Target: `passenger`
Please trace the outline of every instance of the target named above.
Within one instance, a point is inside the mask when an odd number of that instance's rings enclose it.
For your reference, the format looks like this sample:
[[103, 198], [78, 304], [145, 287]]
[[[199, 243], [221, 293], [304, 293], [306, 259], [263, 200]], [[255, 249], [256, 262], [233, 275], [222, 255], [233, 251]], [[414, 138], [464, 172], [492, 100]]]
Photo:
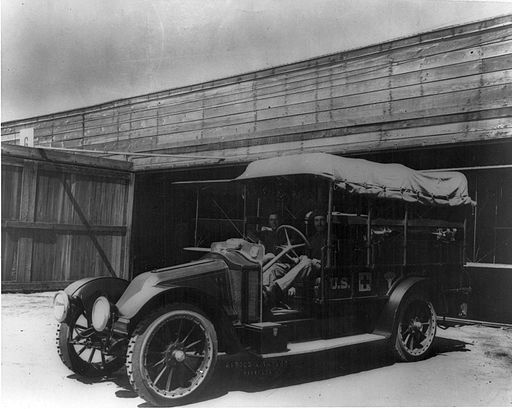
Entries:
[[[301, 256], [293, 261], [297, 262], [293, 268], [290, 264], [284, 263], [277, 263], [263, 274], [263, 291], [264, 301], [268, 307], [278, 305], [286, 293], [290, 296], [294, 296], [296, 292], [294, 283], [302, 281], [307, 281], [311, 279], [312, 274], [319, 274], [321, 267], [322, 249], [326, 244], [327, 238], [326, 219], [325, 215], [317, 213], [314, 217], [314, 221], [315, 233], [311, 240], [311, 258], [305, 256]], [[274, 254], [265, 254], [265, 261], [273, 258]]]
[[311, 257], [315, 259], [322, 260], [322, 249], [326, 246], [327, 240], [327, 229], [326, 216], [321, 213], [313, 213], [313, 219], [315, 230], [314, 235], [310, 238], [311, 248]]
[[260, 239], [260, 243], [265, 246], [265, 252], [268, 253], [276, 254], [280, 251], [275, 247], [278, 245], [277, 230], [280, 224], [280, 222], [278, 214], [274, 212], [269, 214], [268, 219], [268, 226], [263, 226], [259, 235]]

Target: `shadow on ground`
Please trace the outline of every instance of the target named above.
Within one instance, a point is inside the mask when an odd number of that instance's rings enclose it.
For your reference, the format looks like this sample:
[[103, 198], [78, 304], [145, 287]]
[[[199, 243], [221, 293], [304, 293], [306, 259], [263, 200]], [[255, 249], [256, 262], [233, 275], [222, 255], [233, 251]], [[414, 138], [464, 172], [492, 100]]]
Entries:
[[[357, 346], [346, 349], [322, 352], [306, 355], [262, 360], [247, 354], [241, 354], [219, 357], [211, 383], [206, 392], [196, 402], [202, 402], [220, 397], [231, 391], [256, 392], [329, 379], [388, 366], [395, 364], [395, 360], [386, 347], [382, 346]], [[99, 379], [88, 379], [73, 374], [68, 377], [86, 383], [113, 382], [121, 389], [114, 393], [120, 398], [136, 398], [137, 394], [132, 389], [125, 371], [121, 369], [110, 376]], [[463, 352], [468, 351], [466, 342], [438, 337], [435, 341], [432, 352], [434, 356], [455, 352]], [[148, 403], [143, 403], [138, 407], [153, 407]]]

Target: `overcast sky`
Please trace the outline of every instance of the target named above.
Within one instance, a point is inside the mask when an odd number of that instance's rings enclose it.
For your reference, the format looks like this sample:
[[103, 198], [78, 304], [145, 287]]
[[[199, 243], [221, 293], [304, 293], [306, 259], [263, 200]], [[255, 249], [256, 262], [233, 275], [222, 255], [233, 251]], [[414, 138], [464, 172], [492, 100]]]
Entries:
[[2, 122], [91, 105], [255, 70], [376, 43], [441, 27], [512, 13], [512, 1], [438, 0], [154, 0], [1, 0]]

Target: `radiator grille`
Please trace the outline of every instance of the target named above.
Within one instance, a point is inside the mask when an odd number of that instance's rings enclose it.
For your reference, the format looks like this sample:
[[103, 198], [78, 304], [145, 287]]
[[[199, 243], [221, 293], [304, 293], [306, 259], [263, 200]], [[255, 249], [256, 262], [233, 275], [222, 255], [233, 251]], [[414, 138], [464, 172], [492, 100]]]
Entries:
[[247, 271], [229, 270], [229, 276], [231, 295], [233, 303], [233, 311], [240, 322], [254, 322], [259, 321], [259, 310], [260, 294], [261, 290], [260, 285], [260, 271], [257, 269]]

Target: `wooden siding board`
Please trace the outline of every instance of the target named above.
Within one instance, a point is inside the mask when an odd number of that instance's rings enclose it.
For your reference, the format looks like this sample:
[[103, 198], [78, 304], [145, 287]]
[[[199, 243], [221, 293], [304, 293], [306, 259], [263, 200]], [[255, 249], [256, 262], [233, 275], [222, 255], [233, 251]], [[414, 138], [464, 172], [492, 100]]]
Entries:
[[492, 57], [482, 58], [482, 71], [487, 72], [498, 71], [510, 68], [512, 67], [512, 53], [508, 53], [501, 55]]
[[[253, 101], [248, 101], [245, 103], [240, 103], [240, 101], [236, 101], [230, 105], [235, 108], [235, 112], [239, 112], [243, 110], [243, 108], [249, 109]], [[222, 114], [222, 112], [226, 112], [227, 107], [221, 106], [212, 111], [212, 114], [219, 113], [217, 114]], [[422, 80], [427, 81], [431, 73], [422, 71]], [[187, 115], [194, 114], [196, 119], [202, 116], [200, 112], [196, 112], [192, 113], [186, 113], [180, 115]], [[452, 69], [452, 73], [460, 72], [459, 67], [455, 67]], [[285, 100], [287, 96], [286, 95], [279, 98], [283, 105]], [[260, 106], [268, 101], [261, 101], [261, 99], [257, 101]], [[324, 87], [324, 93], [329, 92], [329, 86]], [[293, 94], [288, 97], [289, 101], [293, 101], [294, 95]], [[384, 84], [386, 82], [386, 78], [381, 79], [381, 84]], [[309, 95], [314, 94], [314, 90], [309, 92]], [[108, 129], [100, 129], [100, 131], [104, 132]], [[109, 140], [113, 140], [115, 138], [110, 136]], [[86, 144], [89, 144], [91, 140], [89, 138]], [[169, 119], [162, 119], [162, 122], [164, 122]], [[153, 118], [149, 118], [146, 120], [151, 121]], [[473, 64], [477, 67], [480, 66], [477, 64]], [[437, 67], [442, 69], [447, 67]], [[205, 116], [210, 116], [207, 112]], [[150, 125], [154, 125], [154, 123], [150, 122]], [[506, 56], [506, 57], [510, 58], [510, 55]], [[414, 73], [416, 76], [420, 74]], [[363, 87], [367, 84], [363, 83]], [[176, 119], [184, 119], [179, 117]], [[114, 127], [110, 130], [114, 131]], [[394, 86], [399, 85], [397, 84], [393, 84]], [[361, 86], [362, 85], [356, 84], [357, 85]], [[322, 95], [321, 93], [318, 95]], [[393, 76], [396, 77], [398, 76]], [[351, 85], [353, 84], [348, 84]], [[296, 97], [299, 98], [301, 97]]]
[[[404, 112], [400, 118], [387, 118], [384, 114], [386, 106], [382, 104], [379, 106], [371, 108], [378, 113], [371, 118], [368, 117], [368, 111], [362, 111], [356, 108], [352, 108], [343, 112], [340, 120], [334, 122], [327, 112], [326, 114], [326, 121], [322, 123], [323, 119], [322, 112], [319, 116], [320, 123], [312, 123], [298, 126], [293, 120], [289, 126], [283, 126], [276, 130], [274, 126], [268, 126], [265, 131], [260, 128], [254, 133], [247, 132], [244, 136], [236, 133], [224, 133], [222, 139], [224, 142], [232, 140], [249, 139], [257, 139], [264, 136], [269, 136], [296, 132], [313, 132], [319, 130], [326, 130], [336, 128], [342, 128], [351, 126], [364, 124], [368, 125], [374, 124], [386, 125], [382, 120], [383, 118], [394, 121], [410, 121], [403, 123], [408, 124], [415, 116], [408, 112]], [[213, 139], [209, 138], [209, 135], [205, 135], [201, 138], [200, 132], [196, 132], [191, 135], [191, 133], [185, 133], [174, 135], [163, 135], [158, 137], [158, 149], [165, 149], [178, 147], [186, 144], [192, 146], [209, 143], [215, 143], [217, 136], [213, 135]], [[455, 101], [455, 108], [450, 111], [445, 111], [442, 104], [438, 104], [436, 111], [431, 112], [436, 118], [440, 115], [453, 113], [457, 114], [461, 111], [456, 108], [459, 104]], [[140, 149], [151, 149], [151, 144], [142, 145], [147, 141], [141, 140]], [[496, 100], [492, 103], [499, 108], [503, 108], [503, 103]], [[406, 103], [399, 107], [395, 107], [395, 109], [407, 110], [407, 105]], [[428, 111], [431, 102], [427, 102], [423, 104]], [[473, 98], [478, 98], [478, 94], [473, 94]], [[482, 109], [487, 108], [482, 105]], [[467, 112], [467, 114], [476, 114]]]
[[[205, 94], [205, 102], [208, 104], [209, 99]], [[143, 117], [145, 116], [143, 112], [141, 113], [139, 113], [138, 116]], [[231, 94], [227, 96], [229, 97], [227, 98], [232, 98], [232, 94]], [[365, 67], [366, 69], [368, 68], [366, 67]]]
[[36, 139], [47, 137], [52, 137], [53, 135], [53, 130], [51, 126], [47, 127], [40, 127], [34, 128], [34, 138], [38, 138]]
[[[432, 80], [436, 78], [436, 72], [431, 70], [430, 72], [421, 72], [421, 74], [415, 74], [417, 75], [421, 75], [425, 84], [428, 79]], [[447, 67], [451, 68], [452, 75], [453, 75], [460, 71], [461, 67]], [[284, 104], [285, 102], [286, 96], [281, 96], [277, 102]], [[264, 101], [258, 100], [256, 105], [261, 106], [266, 103], [268, 104], [269, 101]], [[348, 85], [344, 91], [346, 92], [344, 93], [357, 91], [357, 89], [350, 90]], [[107, 140], [111, 141], [115, 140], [119, 137], [113, 135]], [[88, 139], [83, 143], [88, 144], [95, 141], [94, 139]], [[359, 86], [364, 89], [366, 83], [360, 84], [354, 84]], [[474, 65], [474, 71], [477, 71], [479, 65], [478, 63]], [[195, 112], [196, 118], [201, 117], [200, 112]], [[251, 101], [244, 105], [247, 109], [252, 102], [252, 101]], [[224, 107], [218, 108], [218, 113], [221, 113]], [[293, 101], [294, 96], [293, 95], [288, 98], [291, 101]], [[398, 86], [399, 82], [395, 82], [391, 85]], [[381, 82], [382, 86], [386, 80], [386, 79], [382, 79]], [[339, 89], [333, 93], [342, 93]], [[463, 83], [464, 79], [458, 79], [459, 82]], [[167, 132], [166, 128], [164, 128], [162, 132]], [[276, 102], [275, 100], [270, 103], [273, 104]], [[446, 67], [440, 67], [441, 69], [445, 69]], [[330, 88], [325, 88], [326, 92]], [[309, 93], [310, 95], [314, 93], [314, 91]], [[504, 67], [503, 63], [500, 68]], [[510, 58], [510, 55], [506, 56], [506, 57]], [[264, 115], [259, 117], [265, 117], [265, 113]], [[237, 104], [232, 105], [237, 107]], [[239, 107], [243, 104], [238, 104]], [[162, 122], [166, 120], [163, 118]], [[179, 128], [177, 130], [179, 133]], [[188, 129], [184, 128], [183, 130]], [[122, 138], [122, 135], [119, 136]], [[237, 109], [240, 110], [240, 108]]]
[[323, 66], [314, 66], [314, 67], [257, 80], [260, 87], [284, 82], [285, 75], [287, 82], [302, 81], [307, 80], [315, 76], [328, 76], [330, 68], [339, 69], [348, 74], [352, 71], [357, 71], [363, 69], [373, 69], [385, 67], [389, 64], [389, 59], [392, 54], [393, 63], [398, 65], [434, 56], [439, 56], [456, 51], [482, 45], [482, 44], [489, 45], [497, 43], [501, 43], [512, 39], [512, 30], [508, 31], [499, 30], [481, 33], [477, 36], [473, 36], [451, 39], [442, 39], [436, 42], [432, 43], [417, 44], [413, 47], [404, 48], [387, 52], [382, 52], [378, 55], [370, 56], [357, 56], [353, 58], [347, 57], [342, 62]]
[[1, 192], [2, 192], [1, 211], [2, 218], [18, 219], [20, 215], [20, 205], [22, 185], [22, 176], [23, 170], [21, 167], [9, 165], [4, 162], [2, 165]]
[[[428, 83], [397, 89], [391, 89], [391, 95], [387, 90], [370, 93], [324, 100], [309, 103], [284, 105], [278, 109], [268, 109], [257, 112], [258, 121], [311, 113], [327, 111], [331, 108], [337, 109], [359, 107], [370, 101], [374, 101], [369, 105], [374, 107], [377, 102], [388, 102], [390, 97], [395, 100], [416, 97], [425, 97], [432, 94], [464, 90], [468, 88], [478, 89], [482, 86], [501, 84], [507, 84], [510, 80], [511, 71], [507, 70], [500, 73], [492, 73], [432, 83]], [[208, 136], [212, 131], [206, 131], [209, 127], [218, 128], [216, 122], [204, 121], [204, 125], [199, 120], [193, 125], [178, 127], [164, 126], [159, 129], [161, 134], [180, 133], [175, 142], [185, 142], [189, 139], [198, 139], [198, 133], [187, 134], [186, 131], [205, 129], [204, 135]], [[237, 125], [242, 124], [238, 120], [253, 120], [252, 113], [227, 117]], [[265, 126], [258, 123], [256, 129], [265, 129]], [[229, 135], [224, 128], [220, 130], [225, 136]], [[335, 118], [337, 113], [333, 112], [328, 116]], [[247, 131], [248, 127], [242, 126], [238, 128]], [[147, 134], [152, 133], [149, 128]], [[318, 116], [322, 119], [322, 113]], [[224, 124], [222, 120], [219, 124]], [[165, 139], [161, 138], [159, 142]]]
[[[322, 139], [320, 145], [317, 141], [309, 140], [303, 141], [300, 145], [295, 142], [279, 143], [267, 145], [260, 145], [219, 151], [209, 150], [212, 155], [224, 154], [228, 159], [226, 163], [243, 163], [262, 158], [274, 156], [276, 151], [282, 151], [288, 154], [306, 152], [322, 152], [340, 154], [357, 153], [382, 150], [397, 149], [404, 147], [420, 147], [462, 142], [466, 143], [479, 141], [494, 140], [501, 138], [512, 138], [512, 128], [497, 130], [493, 132], [476, 132], [445, 135], [431, 135], [407, 140], [405, 145], [397, 141], [383, 141], [379, 139], [348, 142], [346, 141], [340, 142], [340, 137], [332, 140]], [[185, 167], [183, 163], [176, 163], [160, 158], [148, 158], [135, 161], [135, 169], [139, 171]], [[216, 162], [206, 159], [188, 161], [185, 166], [202, 166]]]
[[2, 283], [16, 281], [17, 279], [17, 259], [18, 241], [18, 237], [14, 232], [10, 232], [2, 229], [1, 235], [2, 241], [1, 274]]
[[57, 246], [57, 235], [53, 233], [51, 234], [46, 233], [42, 234], [39, 232], [32, 232], [34, 243], [32, 265], [32, 277], [37, 277], [38, 281], [56, 281], [62, 279], [61, 272], [56, 270]]
[[35, 221], [54, 222], [61, 222], [64, 202], [64, 190], [62, 187], [61, 174], [53, 171], [49, 171], [45, 169], [40, 169], [38, 173], [36, 206]]
[[421, 69], [438, 67], [467, 61], [471, 61], [503, 55], [510, 54], [512, 50], [512, 41], [506, 41], [493, 44], [483, 45], [459, 50], [448, 53], [441, 54], [401, 63], [393, 65], [392, 73], [396, 74], [405, 72], [416, 71]]
[[276, 135], [271, 131], [257, 138], [225, 138], [222, 143], [210, 143], [200, 144], [193, 146], [176, 145], [171, 151], [171, 153], [193, 153], [200, 152], [204, 154], [210, 150], [221, 149], [229, 150], [237, 146], [249, 146], [259, 144], [272, 144], [284, 139], [291, 141], [301, 141], [309, 139], [319, 139], [371, 132], [400, 132], [404, 130], [411, 129], [415, 132], [419, 130], [424, 130], [424, 132], [437, 132], [437, 126], [451, 125], [456, 126], [467, 124], [468, 130], [479, 121], [486, 126], [492, 128], [494, 121], [500, 121], [505, 120], [512, 115], [512, 109], [508, 108], [500, 108], [495, 110], [471, 112], [464, 114], [448, 115], [444, 115], [437, 117], [417, 118], [409, 120], [378, 124], [372, 124], [364, 126], [358, 125], [350, 127], [319, 130], [315, 126], [304, 127], [298, 132], [293, 128], [284, 129], [282, 134]]
[[[20, 205], [20, 221], [34, 222], [36, 193], [37, 186], [36, 184], [38, 167], [36, 161], [24, 160]], [[31, 280], [32, 270], [33, 243], [33, 237], [30, 235], [24, 235], [19, 237], [18, 241], [17, 258], [17, 280], [21, 282], [28, 282]]]

